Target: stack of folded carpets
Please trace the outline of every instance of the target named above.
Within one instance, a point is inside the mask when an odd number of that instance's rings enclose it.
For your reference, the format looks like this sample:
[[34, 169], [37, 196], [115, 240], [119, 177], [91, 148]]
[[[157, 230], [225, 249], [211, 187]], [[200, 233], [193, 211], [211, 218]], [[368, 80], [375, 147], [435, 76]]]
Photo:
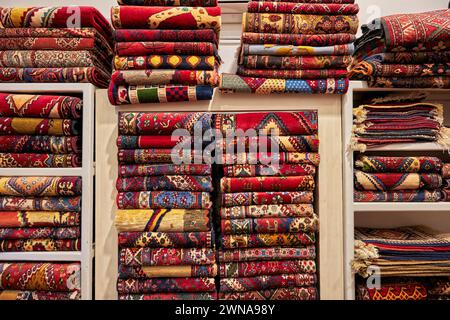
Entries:
[[111, 62], [113, 53], [112, 48], [112, 29], [110, 24], [94, 7], [60, 7], [0, 8], [0, 82], [65, 82], [72, 83], [87, 82], [106, 89], [110, 80], [112, 66]]
[[[318, 299], [316, 267], [316, 233], [318, 229], [318, 218], [314, 210], [313, 202], [316, 170], [319, 163], [317, 127], [317, 113], [312, 111], [285, 113], [281, 112], [269, 113], [222, 114], [216, 115], [215, 126], [224, 135], [240, 130], [257, 129], [259, 136], [243, 139], [225, 140], [222, 146], [226, 153], [224, 157], [224, 176], [221, 180], [220, 237], [221, 249], [219, 253], [220, 299], [229, 300], [311, 300]], [[267, 146], [269, 152], [247, 153], [254, 144]], [[230, 144], [238, 150], [240, 142], [244, 144], [245, 152], [234, 156], [229, 149]], [[275, 162], [271, 165], [264, 165], [264, 156], [274, 156]], [[277, 146], [281, 152], [273, 152], [272, 143]], [[268, 134], [272, 130], [276, 134], [272, 136], [262, 134]]]
[[116, 46], [115, 51], [114, 66], [115, 70], [109, 88], [109, 100], [113, 105], [186, 101], [212, 100], [213, 88], [218, 85], [219, 78], [218, 71], [220, 60], [218, 53], [218, 44], [221, 25], [221, 9], [217, 4], [217, 0], [183, 0], [179, 1], [165, 0], [118, 0], [119, 6], [112, 8], [111, 17], [115, 31]]
[[442, 166], [442, 174], [443, 182], [442, 197], [442, 201], [450, 202], [450, 163], [444, 163]]
[[81, 267], [79, 263], [48, 263], [40, 262], [18, 263], [0, 262], [0, 300], [80, 300]]
[[23, 251], [79, 251], [81, 246], [80, 237], [81, 203], [82, 181], [80, 177], [34, 177], [0, 177], [0, 252]]
[[416, 88], [450, 88], [450, 53], [449, 49], [450, 39], [450, 9], [429, 12], [412, 14], [399, 14], [378, 18], [370, 24], [362, 27], [363, 35], [355, 43], [354, 64], [350, 74], [351, 79], [368, 80], [370, 86], [381, 87]]
[[342, 94], [346, 92], [348, 88], [347, 68], [351, 63], [354, 50], [353, 42], [358, 28], [358, 21], [357, 14], [360, 8], [351, 0], [316, 0], [288, 1], [274, 0], [273, 2], [265, 1], [250, 1], [248, 5], [248, 12], [243, 15], [243, 30], [241, 50], [237, 74], [222, 74], [220, 88], [222, 92], [240, 92], [264, 94], [293, 92], [298, 93], [333, 93]]
[[355, 162], [354, 185], [355, 185], [354, 198], [354, 202], [435, 202], [440, 201], [442, 197], [440, 189], [443, 181], [441, 173], [442, 163], [439, 158], [427, 156], [413, 157], [371, 156], [360, 155]]
[[[119, 150], [119, 176], [117, 180], [117, 201], [118, 209], [115, 220], [115, 224], [119, 233], [119, 277], [117, 288], [120, 300], [200, 300], [216, 298], [215, 278], [217, 270], [211, 224], [210, 210], [211, 206], [210, 193], [213, 189], [211, 173], [211, 165], [201, 163], [198, 157], [192, 161], [190, 148], [194, 141], [189, 136], [179, 137], [172, 140], [171, 134], [177, 129], [186, 129], [192, 136], [199, 127], [201, 133], [211, 128], [211, 113], [152, 113], [122, 112], [119, 116], [119, 136], [117, 142]], [[176, 148], [182, 145], [188, 160], [182, 164], [175, 163], [172, 157], [177, 153]]]
[[82, 100], [78, 97], [23, 94], [0, 93], [0, 167], [38, 167], [42, 168], [59, 167], [81, 167], [81, 134]]

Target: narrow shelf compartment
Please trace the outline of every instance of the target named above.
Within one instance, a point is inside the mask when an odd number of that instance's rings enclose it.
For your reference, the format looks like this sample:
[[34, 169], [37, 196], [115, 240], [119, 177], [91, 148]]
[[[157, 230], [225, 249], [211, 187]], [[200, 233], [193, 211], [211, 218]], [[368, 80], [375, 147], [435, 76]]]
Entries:
[[81, 261], [82, 257], [81, 251], [74, 251], [62, 252], [5, 252], [1, 254], [1, 259], [8, 261]]

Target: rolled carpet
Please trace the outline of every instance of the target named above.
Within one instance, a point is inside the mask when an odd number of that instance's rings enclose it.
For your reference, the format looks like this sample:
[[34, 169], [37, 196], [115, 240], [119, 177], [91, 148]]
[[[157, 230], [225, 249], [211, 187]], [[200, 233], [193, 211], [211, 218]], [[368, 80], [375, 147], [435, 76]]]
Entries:
[[310, 287], [304, 287], [282, 288], [271, 289], [239, 292], [219, 292], [219, 300], [285, 300], [316, 300], [318, 295], [317, 288], [312, 286]]
[[181, 163], [189, 164], [193, 163], [200, 164], [203, 162], [203, 157], [202, 150], [192, 150], [181, 148], [175, 148], [171, 149], [131, 149], [119, 150], [118, 154], [118, 158], [119, 164], [137, 164], [168, 163], [183, 164]]
[[316, 237], [314, 233], [286, 233], [282, 234], [264, 234], [230, 235], [223, 235], [220, 240], [223, 247], [227, 249], [248, 248], [255, 248], [277, 246], [291, 247], [294, 246], [303, 246], [308, 245], [315, 244], [316, 240]]
[[11, 301], [15, 300], [20, 301], [27, 301], [38, 300], [42, 301], [49, 300], [81, 300], [81, 292], [78, 290], [67, 292], [42, 291], [38, 291], [8, 290], [0, 290], [0, 300], [9, 300]]
[[137, 279], [162, 278], [175, 278], [198, 277], [215, 277], [217, 274], [217, 265], [213, 264], [209, 265], [184, 265], [162, 266], [119, 266], [119, 279], [130, 279], [128, 278]]
[[251, 69], [284, 69], [288, 70], [309, 69], [317, 69], [346, 68], [350, 64], [352, 60], [350, 55], [344, 56], [293, 56], [249, 55], [245, 55], [242, 59], [242, 65]]
[[440, 173], [443, 165], [440, 158], [427, 156], [419, 157], [396, 157], [388, 156], [390, 157], [376, 156], [360, 156], [355, 162], [355, 167], [360, 169], [361, 171], [371, 173]]
[[283, 57], [310, 56], [348, 56], [353, 54], [354, 50], [354, 45], [351, 43], [349, 44], [336, 45], [319, 47], [311, 46], [278, 45], [268, 44], [243, 44], [241, 50], [241, 55], [242, 57], [250, 55]]
[[244, 206], [256, 205], [277, 204], [304, 204], [313, 203], [314, 199], [314, 195], [312, 191], [302, 191], [300, 192], [248, 192], [230, 193], [226, 193], [222, 194], [221, 204], [225, 207]]
[[135, 56], [158, 55], [188, 55], [211, 56], [217, 55], [217, 47], [214, 43], [208, 42], [148, 42], [143, 41], [139, 42], [120, 42], [116, 44], [115, 51], [118, 56]]
[[442, 184], [442, 178], [440, 174], [426, 173], [372, 173], [367, 173], [357, 170], [354, 175], [355, 177], [355, 189], [361, 191], [381, 191], [404, 190], [410, 190], [427, 189], [431, 190], [440, 188]]
[[214, 278], [160, 278], [140, 280], [141, 279], [118, 279], [117, 284], [117, 290], [119, 294], [126, 293], [166, 293], [187, 292], [191, 292], [195, 293], [200, 292], [215, 292], [215, 282]]
[[318, 218], [314, 215], [313, 217], [277, 218], [257, 218], [235, 219], [222, 219], [220, 225], [222, 234], [226, 235], [231, 234], [278, 234], [287, 233], [310, 232], [314, 232], [318, 230]]
[[309, 164], [319, 166], [320, 160], [320, 156], [318, 153], [298, 152], [259, 152], [257, 153], [245, 153], [231, 154], [227, 153], [223, 155], [223, 163], [228, 165], [235, 164], [260, 164], [267, 165], [290, 164]]
[[81, 196], [69, 197], [40, 197], [30, 198], [18, 197], [0, 196], [0, 211], [29, 211], [33, 210], [38, 211], [59, 211], [63, 212], [68, 211], [81, 211]]
[[224, 278], [220, 279], [220, 292], [241, 292], [257, 290], [273, 289], [285, 287], [307, 287], [315, 285], [317, 282], [317, 278], [315, 274], [307, 274], [302, 273], [298, 274], [289, 274], [266, 276], [247, 277], [231, 278]]
[[124, 5], [147, 6], [195, 6], [204, 7], [217, 6], [217, 0], [118, 0], [118, 5]]
[[212, 205], [210, 198], [210, 194], [206, 192], [171, 191], [144, 191], [140, 192], [119, 192], [116, 199], [117, 203], [119, 209], [152, 209], [165, 208], [169, 209], [173, 208], [186, 209], [209, 209]]
[[20, 239], [4, 240], [0, 240], [0, 252], [14, 252], [49, 251], [81, 251], [81, 243], [80, 239], [61, 239], [41, 238], [38, 239]]
[[[116, 184], [117, 190], [121, 192], [134, 191], [155, 191], [159, 190], [170, 191], [200, 191], [211, 192], [213, 191], [212, 178], [211, 176], [173, 175], [165, 175], [165, 176], [118, 178]], [[0, 186], [0, 195], [1, 193], [1, 184]]]
[[224, 166], [224, 175], [230, 177], [243, 177], [266, 176], [298, 176], [307, 175], [314, 176], [316, 172], [316, 166], [311, 164], [292, 164], [270, 165], [258, 165], [243, 164], [239, 165], [234, 165]]
[[203, 55], [147, 55], [145, 56], [115, 56], [114, 61], [114, 68], [117, 70], [138, 70], [145, 69], [143, 70], [156, 69], [176, 69], [199, 70], [214, 70], [220, 62], [212, 55], [207, 56]]
[[278, 44], [283, 45], [306, 46], [320, 47], [338, 45], [351, 43], [356, 40], [356, 36], [348, 33], [328, 34], [315, 34], [311, 35], [307, 34], [283, 34], [271, 33], [243, 32], [241, 37], [244, 44]]
[[153, 148], [158, 149], [169, 149], [174, 147], [178, 145], [192, 145], [192, 137], [182, 136], [168, 135], [164, 136], [158, 135], [145, 135], [133, 136], [119, 135], [116, 141], [117, 147], [120, 149], [149, 149]]
[[232, 152], [234, 149], [247, 151], [253, 148], [255, 149], [271, 151], [274, 149], [276, 150], [290, 152], [302, 152], [307, 151], [309, 152], [318, 151], [319, 143], [318, 135], [306, 135], [280, 136], [276, 135], [260, 136], [241, 136], [237, 135], [237, 137], [230, 138], [226, 137], [222, 140], [216, 140], [219, 145], [223, 147], [223, 150]]
[[283, 260], [279, 261], [263, 261], [239, 262], [219, 263], [219, 276], [225, 278], [232, 278], [275, 275], [284, 274], [316, 274], [316, 264], [314, 260]]
[[217, 70], [210, 71], [208, 70], [188, 70], [166, 69], [154, 69], [150, 70], [118, 70], [113, 72], [110, 87], [116, 87], [122, 85], [156, 85], [154, 86], [163, 85], [207, 85], [216, 86], [219, 80], [219, 76]]
[[334, 78], [343, 78], [347, 77], [347, 69], [312, 69], [290, 70], [284, 70], [279, 69], [275, 70], [267, 69], [256, 69], [246, 68], [242, 66], [238, 66], [237, 73], [239, 75], [249, 77], [271, 78], [280, 79], [311, 79]]
[[0, 211], [0, 225], [4, 228], [21, 228], [44, 227], [61, 227], [80, 226], [81, 216], [80, 212], [68, 212], [46, 211]]
[[283, 204], [279, 205], [275, 204], [269, 204], [265, 205], [236, 206], [232, 207], [224, 207], [220, 208], [220, 215], [222, 219], [234, 219], [257, 218], [273, 218], [296, 217], [312, 217], [314, 213], [314, 208], [312, 204]]
[[262, 177], [225, 177], [220, 180], [220, 188], [221, 192], [228, 193], [251, 191], [255, 192], [270, 191], [311, 191], [315, 189], [315, 181], [313, 176], [306, 175], [302, 176], [271, 177], [264, 176]]
[[307, 245], [309, 246], [295, 247], [278, 247], [256, 248], [244, 248], [228, 250], [218, 250], [218, 258], [219, 262], [241, 262], [248, 261], [287, 260], [299, 259], [312, 260], [316, 259], [316, 249], [315, 245]]
[[204, 175], [206, 176], [211, 175], [211, 165], [205, 164], [182, 164], [178, 165], [168, 164], [142, 165], [133, 165], [119, 165], [119, 176], [122, 177], [149, 176], [179, 175]]
[[24, 240], [33, 239], [53, 239], [57, 240], [64, 239], [78, 239], [81, 235], [81, 231], [79, 227], [63, 227], [57, 228], [53, 227], [31, 228], [5, 228], [1, 227], [0, 230], [0, 239], [5, 240], [13, 240], [20, 239]]
[[154, 248], [121, 248], [119, 252], [119, 263], [126, 266], [154, 266], [187, 265], [207, 265], [214, 264], [216, 260], [215, 255], [215, 250], [208, 248]]
[[29, 153], [69, 154], [72, 153], [80, 154], [81, 150], [82, 140], [80, 136], [47, 136], [25, 135], [0, 135], [0, 145], [2, 145], [2, 152], [20, 153], [22, 152]]
[[8, 177], [0, 177], [0, 195], [15, 196], [68, 196], [81, 195], [82, 184], [81, 177], [56, 177], [34, 176], [25, 176], [17, 177], [12, 176]]
[[393, 88], [432, 88], [445, 89], [450, 88], [450, 76], [430, 76], [426, 77], [377, 77], [369, 81], [370, 86], [376, 87]]
[[118, 238], [119, 247], [144, 248], [198, 248], [211, 248], [213, 244], [212, 241], [212, 236], [211, 232], [181, 232], [177, 233], [173, 232], [169, 233], [153, 232], [120, 232]]
[[218, 42], [216, 33], [211, 29], [182, 30], [172, 29], [152, 29], [148, 30], [140, 29], [115, 29], [115, 37], [116, 43], [125, 42], [211, 42], [217, 46]]
[[369, 288], [365, 285], [359, 284], [356, 288], [357, 300], [387, 300], [391, 301], [400, 300], [426, 300], [427, 296], [427, 289], [424, 285], [419, 282], [414, 283], [409, 281], [402, 283], [401, 282], [393, 283], [390, 280], [388, 283], [384, 283], [380, 288]]
[[13, 135], [17, 134], [36, 135], [46, 135], [67, 136], [80, 134], [81, 124], [79, 120], [61, 119], [24, 118], [17, 117], [0, 117], [0, 135]]
[[27, 167], [44, 168], [60, 168], [81, 167], [82, 162], [81, 155], [77, 154], [58, 154], [24, 153], [0, 153], [0, 167], [7, 168]]
[[440, 190], [402, 190], [398, 191], [354, 191], [354, 201], [357, 202], [436, 202], [441, 201], [442, 197]]
[[328, 15], [348, 15], [357, 14], [359, 11], [359, 6], [355, 4], [327, 3], [307, 3], [307, 2], [300, 4], [292, 2], [280, 2], [258, 1], [249, 1], [247, 8], [248, 12], [275, 13], [309, 14]]
[[119, 294], [119, 300], [187, 300], [191, 301], [196, 300], [216, 300], [217, 296], [216, 292], [204, 292], [202, 293], [161, 293], [139, 294]]

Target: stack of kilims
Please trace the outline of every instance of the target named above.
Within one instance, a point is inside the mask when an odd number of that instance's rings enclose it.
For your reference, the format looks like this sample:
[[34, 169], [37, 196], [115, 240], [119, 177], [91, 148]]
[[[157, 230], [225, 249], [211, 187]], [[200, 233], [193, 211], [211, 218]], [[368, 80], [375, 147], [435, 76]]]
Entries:
[[[211, 115], [207, 113], [144, 113], [122, 112], [119, 116], [119, 136], [117, 142], [119, 149], [119, 176], [117, 182], [118, 195], [117, 200], [118, 209], [115, 222], [119, 235], [119, 278], [117, 286], [119, 299], [128, 300], [192, 300], [215, 299], [216, 294], [215, 279], [217, 270], [211, 224], [210, 211], [211, 206], [210, 195], [212, 189], [211, 165], [202, 164], [202, 150], [198, 150], [199, 157], [193, 157], [197, 153], [191, 150], [194, 141], [191, 137], [197, 129], [200, 134], [211, 128]], [[177, 129], [184, 129], [186, 134], [173, 140], [171, 135]], [[175, 158], [185, 156], [182, 164]]]
[[243, 92], [264, 94], [292, 92], [299, 93], [335, 93], [342, 94], [346, 92], [348, 88], [347, 68], [351, 63], [351, 56], [354, 51], [353, 43], [358, 27], [358, 21], [357, 14], [360, 8], [351, 0], [303, 0], [299, 1], [293, 0], [289, 2], [277, 0], [273, 2], [265, 1], [251, 1], [248, 5], [248, 12], [243, 14], [243, 32], [240, 59], [236, 75], [230, 74], [222, 74], [220, 87], [222, 92]]
[[112, 29], [108, 21], [93, 7], [42, 7], [20, 8], [0, 8], [0, 82], [88, 82], [102, 88], [106, 88], [111, 75], [112, 45]]
[[360, 155], [355, 162], [354, 185], [355, 185], [354, 202], [433, 202], [440, 201], [442, 197], [440, 189], [443, 181], [441, 173], [442, 163], [439, 158], [427, 156], [410, 157], [372, 156]]
[[363, 35], [355, 43], [354, 65], [350, 73], [351, 79], [358, 79], [367, 80], [370, 86], [381, 87], [416, 88], [450, 88], [450, 9], [429, 12], [409, 14], [399, 14], [378, 18], [370, 24], [362, 27]]
[[[225, 153], [224, 176], [221, 180], [220, 237], [221, 249], [219, 253], [220, 299], [231, 300], [311, 300], [317, 298], [316, 251], [316, 233], [318, 229], [318, 218], [314, 210], [313, 202], [315, 186], [315, 173], [319, 163], [317, 127], [317, 113], [311, 111], [286, 113], [281, 112], [269, 113], [221, 114], [216, 116], [215, 127], [225, 135], [240, 130], [256, 129], [259, 135], [251, 138], [227, 138], [222, 146]], [[230, 151], [229, 145], [239, 150], [241, 142], [245, 148], [243, 153], [234, 154], [234, 150]], [[260, 148], [258, 153], [247, 152], [256, 144]], [[274, 161], [270, 164], [265, 161], [269, 158]], [[266, 136], [270, 131], [274, 135]], [[262, 149], [270, 151], [262, 153]]]
[[57, 167], [81, 167], [81, 134], [82, 100], [77, 97], [0, 93], [0, 167], [38, 167], [42, 168]]
[[80, 239], [81, 202], [82, 182], [80, 177], [0, 177], [0, 251], [79, 251], [81, 246]]
[[216, 0], [183, 0], [179, 1], [165, 0], [118, 0], [120, 5], [112, 8], [111, 19], [116, 30], [115, 35], [116, 42], [113, 77], [109, 89], [109, 98], [112, 105], [147, 103], [158, 103], [184, 101], [211, 100], [213, 93], [213, 89], [218, 83], [218, 69], [220, 62], [218, 51], [219, 34], [221, 25], [221, 11]]
[[444, 179], [443, 183], [442, 196], [442, 201], [450, 202], [450, 163], [444, 163], [442, 167], [442, 178]]
[[0, 300], [79, 300], [81, 296], [80, 292], [81, 272], [80, 263], [48, 263], [40, 262], [18, 263], [12, 263], [0, 262]]

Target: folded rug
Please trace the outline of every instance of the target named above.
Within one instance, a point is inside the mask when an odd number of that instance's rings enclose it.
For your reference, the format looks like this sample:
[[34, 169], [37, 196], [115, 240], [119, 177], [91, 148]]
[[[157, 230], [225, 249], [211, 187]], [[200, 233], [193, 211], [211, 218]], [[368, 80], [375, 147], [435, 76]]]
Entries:
[[23, 152], [28, 153], [40, 153], [63, 154], [75, 153], [80, 155], [82, 140], [80, 136], [46, 136], [24, 135], [10, 135], [4, 136], [0, 135], [0, 145], [2, 145], [1, 151], [6, 152], [19, 153]]
[[438, 52], [433, 51], [417, 52], [388, 52], [371, 55], [364, 60], [388, 64], [391, 63], [411, 64], [416, 63], [441, 63], [450, 62], [450, 51]]
[[193, 163], [200, 164], [203, 162], [202, 150], [173, 149], [126, 149], [124, 150], [120, 149], [118, 153], [118, 160], [120, 164], [140, 164], [163, 163], [171, 163], [175, 162], [189, 164]]
[[231, 278], [224, 278], [220, 279], [220, 287], [219, 292], [243, 292], [257, 290], [276, 289], [286, 287], [307, 287], [315, 285], [317, 282], [317, 278], [315, 274], [306, 274], [302, 273], [300, 274], [289, 274], [266, 276], [247, 277]]
[[184, 30], [168, 29], [155, 29], [151, 30], [137, 29], [117, 29], [115, 32], [115, 37], [116, 43], [123, 42], [211, 42], [217, 46], [218, 42], [216, 33], [211, 29]]
[[217, 6], [217, 0], [117, 0], [118, 4], [121, 5], [147, 6], [187, 6], [204, 7]]
[[116, 200], [119, 209], [150, 209], [165, 208], [172, 209], [170, 208], [191, 209], [209, 209], [212, 205], [210, 198], [210, 194], [206, 192], [169, 191], [143, 191], [141, 192], [119, 192]]
[[131, 191], [155, 191], [159, 190], [170, 191], [200, 191], [213, 192], [212, 176], [173, 175], [166, 175], [164, 176], [133, 177], [125, 178], [118, 178], [116, 184], [117, 190], [122, 192]]
[[217, 265], [213, 264], [211, 265], [186, 265], [164, 266], [119, 266], [118, 275], [118, 279], [138, 279], [161, 278], [175, 278], [198, 277], [215, 277], [217, 274]]
[[232, 178], [225, 177], [220, 180], [220, 191], [224, 193], [230, 193], [250, 191], [256, 191], [254, 192], [263, 191], [311, 191], [315, 189], [315, 181], [313, 176], [305, 175], [303, 176], [270, 177], [230, 177]]
[[287, 233], [310, 232], [318, 231], [318, 219], [316, 215], [312, 217], [298, 217], [276, 218], [256, 218], [234, 219], [221, 219], [221, 231], [223, 235], [232, 234], [274, 234]]
[[223, 166], [224, 175], [230, 177], [243, 177], [266, 176], [302, 176], [304, 175], [315, 176], [316, 172], [316, 166], [311, 164], [292, 164], [270, 165], [257, 165], [244, 164], [240, 165], [235, 165]]
[[153, 148], [158, 149], [169, 149], [174, 147], [180, 144], [192, 146], [192, 137], [182, 136], [178, 136], [174, 135], [167, 135], [163, 136], [159, 135], [148, 135], [130, 136], [122, 135], [118, 136], [116, 144], [119, 149], [149, 149]]
[[[190, 300], [188, 301], [197, 300], [216, 300], [217, 296], [216, 292], [206, 292], [202, 293], [163, 293], [141, 294], [119, 294], [118, 296], [119, 300]], [[1, 291], [0, 293], [0, 300], [1, 298]]]
[[244, 44], [277, 44], [284, 45], [307, 46], [321, 47], [326, 46], [330, 46], [351, 43], [356, 40], [356, 36], [348, 33], [326, 34], [317, 34], [313, 35], [303, 34], [286, 34], [270, 33], [248, 32], [243, 32], [241, 37]]
[[279, 33], [302, 34], [326, 34], [345, 33], [356, 34], [358, 29], [359, 23], [357, 15], [334, 15], [336, 16], [326, 15], [296, 14], [270, 13], [249, 13], [243, 12], [243, 32], [260, 32]]
[[352, 43], [339, 45], [317, 47], [315, 46], [301, 46], [285, 45], [263, 44], [247, 44], [243, 43], [241, 50], [241, 56], [248, 55], [277, 56], [282, 57], [289, 56], [325, 56], [323, 55], [332, 56], [345, 56], [352, 55], [354, 51], [354, 46]]
[[282, 260], [290, 260], [297, 259], [314, 260], [316, 257], [316, 248], [314, 245], [298, 247], [286, 247], [250, 248], [245, 248], [230, 250], [218, 250], [218, 260], [221, 262], [232, 262], [255, 261], [262, 261], [273, 260], [277, 261]]
[[429, 76], [425, 77], [377, 77], [368, 83], [374, 87], [399, 88], [440, 88], [438, 89], [450, 88], [450, 76]]
[[[240, 164], [262, 164], [267, 165], [290, 164], [308, 164], [312, 165], [319, 166], [320, 160], [320, 156], [318, 153], [296, 152], [280, 152], [276, 153], [266, 152], [259, 152], [257, 153], [247, 153], [231, 154], [227, 153], [223, 155], [223, 164], [231, 165]], [[191, 158], [187, 157], [187, 161]], [[199, 158], [198, 161], [202, 161]]]
[[219, 76], [217, 70], [210, 71], [206, 70], [187, 70], [165, 69], [153, 69], [151, 70], [119, 70], [113, 72], [110, 86], [131, 85], [168, 85], [172, 84], [177, 85], [209, 85], [216, 86], [219, 80]]
[[79, 290], [76, 290], [68, 292], [36, 291], [30, 291], [8, 290], [0, 290], [0, 300], [12, 300], [23, 301], [28, 300], [39, 300], [43, 301], [48, 300], [81, 300], [81, 294]]
[[156, 210], [117, 210], [115, 218], [115, 227], [119, 232], [126, 231], [140, 231], [163, 232], [188, 232], [209, 231], [211, 228], [209, 216], [209, 210], [196, 210], [174, 209], [158, 209]]
[[99, 31], [92, 27], [71, 28], [53, 27], [8, 27], [0, 29], [0, 38], [18, 38], [22, 37], [39, 38], [39, 37], [46, 38], [93, 38], [99, 43], [109, 44], [105, 38]]
[[19, 228], [42, 227], [62, 227], [79, 226], [81, 221], [81, 216], [80, 212], [68, 212], [46, 211], [0, 211], [0, 226], [7, 228]]
[[28, 263], [0, 263], [0, 289], [19, 290], [33, 290], [68, 292], [66, 291], [81, 290], [81, 268], [79, 263], [47, 263], [32, 262]]
[[82, 185], [81, 177], [55, 177], [33, 176], [23, 176], [17, 177], [12, 176], [8, 177], [0, 177], [0, 195], [17, 196], [68, 196], [81, 195]]
[[314, 208], [312, 204], [284, 204], [280, 205], [274, 204], [269, 204], [265, 205], [238, 206], [232, 207], [224, 207], [220, 208], [220, 215], [222, 219], [234, 219], [257, 218], [275, 218], [298, 217], [313, 217], [314, 213]]
[[216, 260], [215, 255], [215, 250], [208, 248], [192, 248], [186, 249], [182, 248], [176, 249], [178, 248], [122, 248], [119, 252], [119, 263], [125, 266], [163, 266], [196, 265], [210, 265], [214, 264]]
[[446, 296], [450, 295], [450, 278], [447, 277], [442, 279], [436, 278], [438, 279], [433, 279], [430, 281], [431, 283], [429, 286], [428, 292], [433, 295], [446, 295]]
[[371, 174], [356, 170], [354, 174], [355, 181], [354, 184], [356, 190], [363, 191], [376, 191], [409, 190], [427, 189], [431, 190], [440, 188], [442, 184], [442, 179], [441, 175], [432, 173], [375, 173]]
[[356, 4], [323, 3], [306, 3], [308, 2], [300, 4], [292, 2], [280, 2], [258, 1], [249, 1], [247, 8], [247, 12], [276, 13], [308, 14], [329, 15], [351, 15], [359, 13], [359, 6]]
[[81, 167], [81, 156], [77, 154], [65, 154], [61, 155], [55, 154], [26, 153], [25, 153], [0, 153], [0, 167], [7, 168], [27, 167], [46, 168], [58, 168]]
[[313, 233], [285, 233], [283, 234], [261, 234], [239, 235], [223, 235], [220, 240], [222, 246], [227, 249], [248, 248], [270, 247], [275, 246], [285, 246], [283, 247], [302, 246], [315, 244], [316, 240], [316, 235]]
[[351, 56], [293, 56], [249, 55], [245, 55], [242, 59], [242, 65], [247, 68], [258, 69], [290, 69], [294, 70], [305, 69], [321, 69], [342, 68], [346, 68], [351, 62]]
[[158, 293], [195, 292], [215, 292], [216, 289], [215, 284], [215, 279], [203, 277], [204, 278], [161, 278], [141, 280], [135, 279], [118, 279], [117, 284], [117, 290], [119, 294], [126, 293]]
[[440, 173], [442, 169], [442, 162], [439, 158], [427, 156], [411, 157], [374, 156], [359, 156], [355, 163], [355, 167], [364, 172], [375, 173]]
[[343, 94], [347, 92], [349, 83], [348, 84], [348, 79], [317, 79], [313, 80], [293, 79], [255, 78], [257, 77], [244, 77], [239, 75], [222, 73], [220, 76], [220, 82], [219, 87], [222, 93], [253, 93], [260, 94], [283, 93], [297, 93], [320, 94]]
[[295, 287], [291, 288], [282, 288], [262, 290], [253, 291], [237, 292], [219, 292], [219, 299], [222, 300], [316, 300], [318, 296], [317, 288], [313, 287]]
[[221, 204], [226, 207], [243, 206], [257, 205], [276, 204], [304, 204], [313, 203], [314, 199], [313, 191], [303, 191], [301, 192], [248, 192], [230, 193], [226, 193], [222, 194]]
[[133, 56], [158, 55], [192, 55], [213, 56], [217, 54], [217, 45], [211, 42], [117, 42], [115, 50], [116, 54], [120, 56]]
[[145, 248], [144, 247], [160, 249], [161, 248], [211, 248], [213, 245], [211, 232], [193, 232], [185, 233], [187, 232], [172, 233], [150, 232], [120, 232], [118, 238], [118, 243], [119, 247]]
[[207, 56], [193, 55], [147, 55], [145, 56], [115, 56], [114, 61], [114, 68], [117, 70], [137, 70], [142, 69], [146, 70], [153, 69], [176, 69], [199, 70], [213, 70], [218, 66], [219, 62], [214, 55]]
[[119, 165], [119, 176], [122, 177], [149, 176], [179, 175], [204, 175], [206, 176], [211, 175], [211, 165], [207, 164], [182, 164], [178, 165], [168, 164], [157, 164], [153, 165]]
[[43, 251], [81, 251], [81, 241], [78, 239], [57, 239], [43, 238], [41, 239], [26, 239], [4, 240], [0, 240], [0, 252], [20, 252]]
[[439, 190], [406, 190], [402, 191], [391, 191], [387, 192], [379, 191], [354, 191], [354, 201], [357, 202], [436, 202], [441, 201], [442, 196]]
[[0, 117], [0, 135], [12, 135], [16, 134], [37, 135], [55, 135], [59, 136], [64, 135], [68, 136], [80, 134], [81, 124], [79, 120], [61, 119], [24, 118], [17, 117]]
[[53, 227], [31, 228], [4, 228], [0, 228], [0, 239], [5, 240], [12, 240], [21, 239], [25, 240], [30, 239], [78, 239], [81, 237], [81, 231], [79, 227], [65, 227], [57, 228]]
[[422, 284], [418, 282], [394, 283], [390, 283], [386, 284], [384, 280], [380, 288], [370, 288], [365, 285], [357, 285], [356, 290], [357, 300], [388, 300], [392, 301], [397, 300], [427, 300], [427, 288]]
[[[71, 37], [67, 38], [53, 37], [55, 38], [47, 37], [15, 37], [13, 38], [0, 38], [0, 50], [2, 50], [2, 54], [9, 51], [14, 51], [23, 50], [27, 52], [38, 50], [46, 51], [49, 50], [55, 50], [69, 52], [73, 51], [72, 53], [81, 51], [99, 49], [94, 38], [73, 38]], [[108, 51], [98, 54], [108, 56]], [[47, 54], [51, 54], [51, 52], [47, 52]], [[18, 67], [26, 67], [21, 65]], [[109, 54], [112, 54], [111, 50]]]
[[258, 276], [263, 276], [285, 274], [316, 274], [316, 264], [314, 260], [284, 260], [282, 261], [265, 261], [241, 262], [219, 263], [219, 276], [225, 278], [234, 278]]
[[34, 198], [14, 197], [0, 196], [0, 210], [5, 211], [63, 211], [61, 212], [70, 211], [81, 211], [81, 196], [69, 197], [46, 197]]
[[450, 163], [444, 163], [442, 167], [442, 177], [446, 179], [450, 178]]
[[312, 69], [290, 70], [277, 70], [255, 69], [251, 69], [240, 66], [238, 66], [237, 73], [238, 75], [250, 77], [272, 78], [281, 79], [309, 79], [332, 78], [343, 78], [347, 77], [347, 69]]

